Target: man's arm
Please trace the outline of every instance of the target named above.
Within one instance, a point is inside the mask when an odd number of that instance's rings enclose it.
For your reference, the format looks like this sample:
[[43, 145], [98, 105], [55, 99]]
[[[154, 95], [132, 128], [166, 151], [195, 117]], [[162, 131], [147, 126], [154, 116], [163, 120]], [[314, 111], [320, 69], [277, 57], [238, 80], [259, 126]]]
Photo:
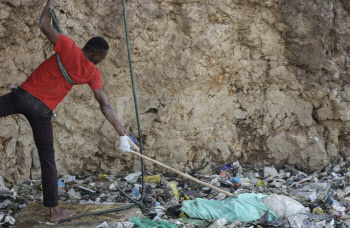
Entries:
[[95, 89], [97, 90], [93, 90], [94, 95], [100, 106], [102, 112], [106, 118], [112, 125], [116, 130], [120, 137], [125, 135], [123, 131], [122, 126], [114, 110], [108, 101], [104, 93], [103, 89]]
[[44, 9], [40, 18], [39, 25], [39, 27], [44, 34], [53, 45], [55, 45], [57, 42], [59, 38], [59, 34], [57, 30], [55, 30], [53, 26], [51, 24], [51, 20], [50, 7], [54, 5], [55, 1], [56, 0], [48, 0], [46, 5]]

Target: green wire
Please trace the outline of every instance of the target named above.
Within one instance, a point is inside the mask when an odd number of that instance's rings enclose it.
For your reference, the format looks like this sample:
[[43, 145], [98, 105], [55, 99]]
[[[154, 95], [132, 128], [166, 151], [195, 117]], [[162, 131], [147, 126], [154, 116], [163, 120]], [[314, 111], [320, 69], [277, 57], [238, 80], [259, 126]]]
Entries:
[[61, 223], [72, 220], [73, 219], [75, 219], [91, 215], [95, 215], [100, 214], [113, 212], [127, 209], [134, 207], [136, 205], [128, 205], [120, 208], [116, 208], [102, 211], [86, 213], [84, 214], [78, 215], [65, 219], [61, 220], [57, 222], [58, 224]]
[[[137, 120], [139, 138], [140, 146], [140, 153], [143, 154], [142, 134], [140, 121], [138, 107], [136, 92], [134, 78], [132, 63], [132, 59], [131, 55], [129, 37], [127, 21], [127, 16], [126, 11], [125, 0], [122, 1], [123, 4], [123, 8], [124, 20], [126, 39], [127, 47], [129, 62], [132, 86], [134, 101]], [[144, 168], [144, 161], [142, 157], [141, 159], [142, 179], [142, 188], [141, 201], [140, 199], [142, 213], [144, 213], [144, 208], [142, 203], [144, 198], [145, 191], [144, 178], [145, 169]]]

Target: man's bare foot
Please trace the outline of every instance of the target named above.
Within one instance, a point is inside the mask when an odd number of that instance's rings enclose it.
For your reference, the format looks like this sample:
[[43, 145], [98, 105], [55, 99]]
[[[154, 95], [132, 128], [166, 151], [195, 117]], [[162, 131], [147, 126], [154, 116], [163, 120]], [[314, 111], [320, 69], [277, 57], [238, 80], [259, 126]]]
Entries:
[[53, 223], [55, 223], [61, 220], [72, 217], [74, 215], [74, 211], [68, 210], [62, 210], [57, 206], [55, 207], [51, 207], [50, 210], [50, 216], [49, 221]]

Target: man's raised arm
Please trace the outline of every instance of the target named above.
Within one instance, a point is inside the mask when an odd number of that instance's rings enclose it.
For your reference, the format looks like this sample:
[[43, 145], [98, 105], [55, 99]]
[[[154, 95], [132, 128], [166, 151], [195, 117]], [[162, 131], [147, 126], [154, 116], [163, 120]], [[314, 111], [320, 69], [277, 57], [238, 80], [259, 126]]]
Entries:
[[51, 24], [51, 20], [50, 7], [54, 5], [55, 1], [56, 0], [48, 0], [46, 5], [44, 9], [40, 18], [39, 25], [39, 27], [44, 34], [53, 45], [55, 45], [57, 42], [59, 38], [59, 33], [54, 28]]

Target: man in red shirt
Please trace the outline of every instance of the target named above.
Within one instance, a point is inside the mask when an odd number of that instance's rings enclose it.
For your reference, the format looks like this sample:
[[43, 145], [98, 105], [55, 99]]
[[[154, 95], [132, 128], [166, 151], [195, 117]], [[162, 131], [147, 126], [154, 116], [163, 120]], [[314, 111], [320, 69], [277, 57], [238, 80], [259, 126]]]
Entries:
[[55, 108], [64, 98], [71, 89], [74, 84], [88, 84], [92, 89], [96, 99], [99, 103], [103, 114], [116, 130], [120, 138], [120, 145], [119, 149], [125, 152], [131, 151], [127, 136], [123, 132], [122, 126], [106, 97], [102, 88], [102, 81], [101, 72], [94, 66], [105, 58], [108, 52], [109, 46], [107, 42], [101, 37], [95, 37], [88, 41], [83, 49], [78, 48], [71, 38], [58, 33], [51, 24], [50, 7], [54, 5], [55, 0], [48, 0], [46, 5], [40, 18], [39, 27], [48, 39], [54, 46], [54, 50], [60, 57], [62, 64], [70, 77], [70, 82], [62, 75], [57, 62], [57, 56], [53, 55], [42, 63], [19, 88], [12, 88], [12, 92], [0, 97], [0, 117], [7, 116], [13, 114], [23, 114], [27, 119], [31, 126], [36, 146], [37, 146], [41, 165], [42, 176], [43, 196], [44, 205], [50, 208], [50, 216], [49, 221], [54, 222], [73, 216], [74, 212], [63, 210], [58, 207], [58, 198], [57, 175], [54, 152], [53, 139], [53, 132], [51, 120]]

